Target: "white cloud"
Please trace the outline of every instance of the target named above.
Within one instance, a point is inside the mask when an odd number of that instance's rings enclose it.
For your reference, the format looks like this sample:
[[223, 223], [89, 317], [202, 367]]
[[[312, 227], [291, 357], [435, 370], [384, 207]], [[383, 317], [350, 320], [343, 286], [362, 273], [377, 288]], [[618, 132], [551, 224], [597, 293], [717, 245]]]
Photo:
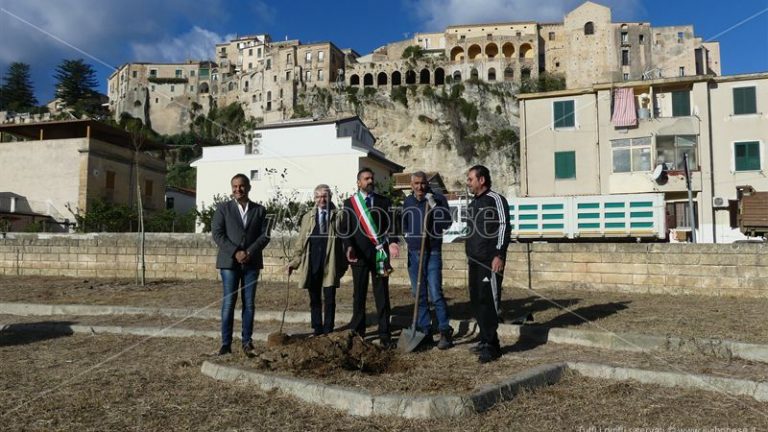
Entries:
[[189, 59], [200, 60], [213, 60], [215, 44], [230, 40], [235, 36], [231, 34], [223, 35], [195, 26], [188, 32], [174, 37], [166, 37], [159, 41], [153, 41], [149, 43], [131, 43], [132, 55], [135, 59], [146, 62], [181, 62]]
[[[439, 31], [450, 25], [493, 22], [537, 21], [542, 22], [561, 22], [564, 15], [580, 5], [584, 0], [418, 0], [410, 5], [424, 25], [424, 31]], [[597, 2], [612, 8], [614, 19], [631, 19], [641, 11], [642, 7], [639, 0], [605, 0]]]

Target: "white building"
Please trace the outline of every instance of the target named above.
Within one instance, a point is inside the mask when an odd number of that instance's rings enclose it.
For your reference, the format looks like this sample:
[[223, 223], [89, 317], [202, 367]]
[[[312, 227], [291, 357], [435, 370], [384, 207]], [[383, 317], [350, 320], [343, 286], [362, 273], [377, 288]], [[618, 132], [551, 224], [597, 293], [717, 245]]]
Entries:
[[363, 166], [374, 170], [376, 182], [383, 187], [389, 183], [394, 173], [402, 171], [403, 167], [385, 157], [383, 153], [374, 148], [375, 139], [362, 121], [357, 117], [323, 121], [303, 120], [266, 125], [253, 130], [250, 143], [225, 146], [205, 147], [201, 158], [190, 164], [197, 169], [197, 208], [202, 209], [213, 203], [215, 196], [230, 196], [230, 179], [238, 172], [250, 176], [252, 187], [250, 198], [265, 205], [271, 200], [306, 202], [311, 201], [314, 187], [322, 183], [328, 184], [334, 193], [334, 202], [338, 203], [356, 190], [356, 174]]

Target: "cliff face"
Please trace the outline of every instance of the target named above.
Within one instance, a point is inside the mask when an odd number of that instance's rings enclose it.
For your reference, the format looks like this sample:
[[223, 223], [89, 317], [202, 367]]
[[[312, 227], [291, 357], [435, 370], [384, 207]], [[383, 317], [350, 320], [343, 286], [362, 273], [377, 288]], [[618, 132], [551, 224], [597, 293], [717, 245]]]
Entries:
[[494, 189], [508, 196], [517, 195], [519, 162], [518, 121], [517, 104], [513, 95], [517, 89], [512, 83], [465, 82], [436, 88], [424, 86], [409, 86], [397, 87], [390, 91], [383, 89], [350, 87], [340, 92], [314, 88], [300, 94], [296, 115], [311, 115], [321, 118], [349, 115], [359, 115], [377, 139], [376, 147], [385, 153], [388, 158], [406, 167], [406, 171], [420, 170], [440, 172], [448, 190], [459, 192], [465, 189], [466, 171], [471, 165], [482, 164], [491, 170]]

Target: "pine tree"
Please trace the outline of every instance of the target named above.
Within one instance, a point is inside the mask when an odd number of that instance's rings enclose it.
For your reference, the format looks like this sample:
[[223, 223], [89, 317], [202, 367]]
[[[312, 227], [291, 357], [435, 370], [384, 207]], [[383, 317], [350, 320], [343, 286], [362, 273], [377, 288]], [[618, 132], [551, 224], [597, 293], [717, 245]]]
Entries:
[[95, 89], [98, 84], [95, 75], [95, 71], [91, 65], [85, 63], [83, 59], [75, 60], [64, 60], [56, 69], [54, 76], [57, 80], [56, 89], [56, 97], [62, 100], [66, 107], [73, 109], [77, 112], [84, 112], [90, 114], [97, 112], [99, 108], [98, 94]]
[[30, 65], [19, 62], [15, 62], [10, 65], [6, 74], [3, 78], [3, 83], [0, 87], [0, 110], [20, 112], [28, 112], [37, 106], [38, 102], [34, 94], [33, 88], [30, 77]]

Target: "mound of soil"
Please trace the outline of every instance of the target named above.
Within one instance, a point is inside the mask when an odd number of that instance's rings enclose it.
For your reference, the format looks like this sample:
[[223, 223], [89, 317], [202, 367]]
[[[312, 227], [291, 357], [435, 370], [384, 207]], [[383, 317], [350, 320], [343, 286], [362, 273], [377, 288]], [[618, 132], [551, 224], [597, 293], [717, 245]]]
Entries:
[[303, 375], [325, 375], [331, 371], [340, 369], [354, 371], [360, 371], [371, 374], [378, 374], [388, 371], [393, 363], [394, 353], [383, 349], [379, 346], [366, 341], [350, 331], [308, 338], [290, 338], [284, 345], [272, 346], [265, 346], [260, 344], [255, 348], [253, 360], [257, 368], [278, 371], [288, 371]]

